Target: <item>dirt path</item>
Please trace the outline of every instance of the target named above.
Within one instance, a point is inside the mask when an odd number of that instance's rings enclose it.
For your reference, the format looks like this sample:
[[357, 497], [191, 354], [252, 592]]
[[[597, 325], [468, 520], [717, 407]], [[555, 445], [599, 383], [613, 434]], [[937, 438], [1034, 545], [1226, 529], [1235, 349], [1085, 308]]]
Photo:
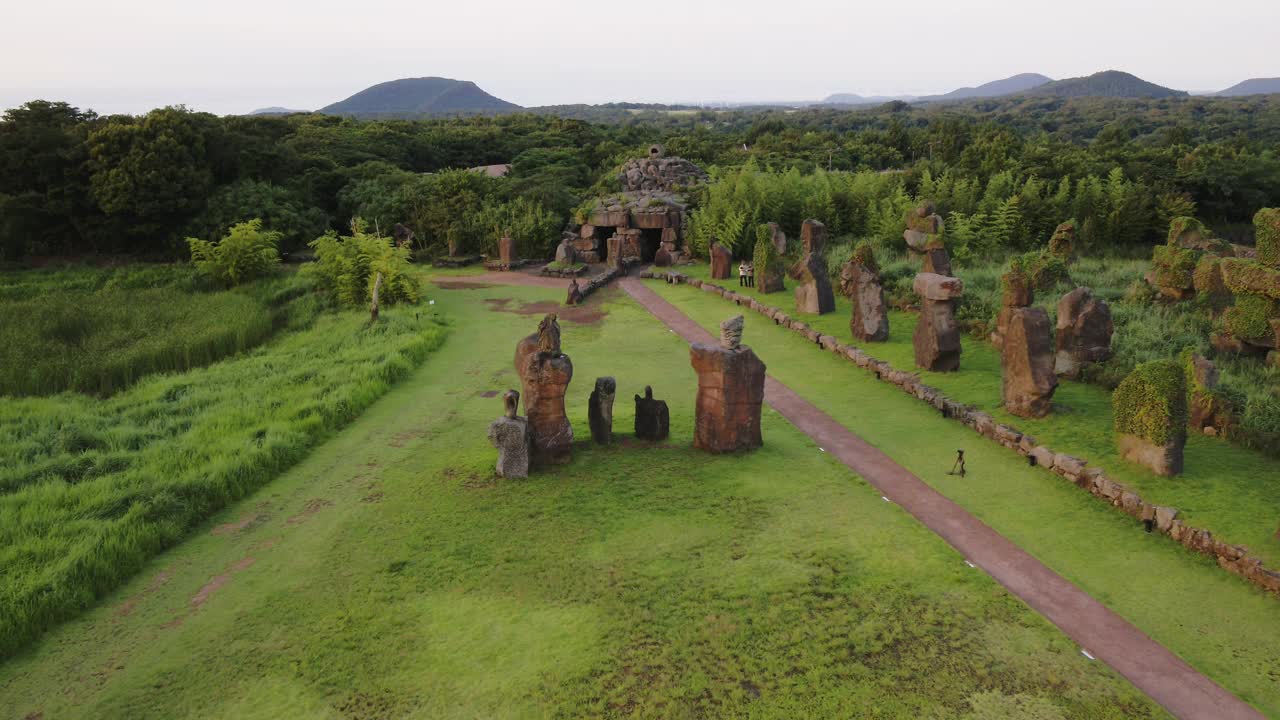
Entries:
[[[765, 401], [826, 450], [958, 550], [961, 554], [1058, 627], [1093, 656], [1106, 663], [1178, 718], [1214, 720], [1264, 717], [1260, 713], [1200, 673], [1148, 636], [941, 494], [771, 376], [766, 380]], [[635, 278], [623, 278], [619, 284], [634, 299], [688, 342], [716, 342], [712, 335]]]

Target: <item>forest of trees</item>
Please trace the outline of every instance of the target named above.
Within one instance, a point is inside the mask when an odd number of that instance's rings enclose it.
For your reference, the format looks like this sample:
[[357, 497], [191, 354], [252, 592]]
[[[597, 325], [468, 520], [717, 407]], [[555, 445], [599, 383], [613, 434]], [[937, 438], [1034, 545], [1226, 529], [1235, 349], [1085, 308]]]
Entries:
[[[1249, 219], [1260, 206], [1280, 204], [1280, 96], [1140, 100], [1000, 98], [947, 106], [896, 103], [860, 110], [668, 111], [617, 107], [580, 110], [588, 120], [529, 114], [449, 120], [361, 122], [319, 115], [221, 117], [170, 106], [141, 116], [102, 116], [61, 103], [37, 101], [7, 111], [0, 122], [0, 260], [16, 261], [38, 256], [127, 255], [156, 259], [185, 257], [185, 237], [216, 239], [235, 223], [261, 217], [265, 228], [281, 234], [285, 251], [298, 249], [330, 229], [346, 230], [357, 215], [384, 232], [399, 221], [415, 229], [422, 253], [438, 253], [450, 239], [468, 251], [489, 251], [503, 230], [519, 234], [533, 253], [549, 253], [572, 209], [597, 192], [615, 189], [615, 168], [653, 141], [742, 185], [753, 169], [822, 190], [785, 210], [829, 217], [835, 232], [856, 237], [893, 236], [908, 198], [928, 196], [948, 219], [949, 242], [961, 256], [1033, 246], [1065, 217], [1076, 217], [1085, 246], [1101, 249], [1156, 242], [1172, 216], [1197, 214], [1227, 239], [1248, 240]], [[505, 179], [465, 171], [465, 167], [511, 162]], [[725, 187], [694, 195], [693, 202], [714, 205], [716, 194], [762, 191]]]

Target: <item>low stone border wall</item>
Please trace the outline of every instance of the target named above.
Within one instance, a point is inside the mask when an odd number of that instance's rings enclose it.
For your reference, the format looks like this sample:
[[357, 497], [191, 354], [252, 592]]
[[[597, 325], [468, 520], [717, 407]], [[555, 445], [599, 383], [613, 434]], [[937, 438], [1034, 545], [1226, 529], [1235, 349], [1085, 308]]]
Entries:
[[582, 276], [587, 272], [588, 266], [584, 264], [582, 267], [570, 270], [562, 270], [552, 269], [548, 267], [544, 267], [539, 270], [540, 274], [551, 277], [559, 277], [567, 279]]
[[581, 298], [579, 304], [597, 290], [607, 285], [616, 279], [626, 274], [624, 268], [612, 267], [601, 273], [593, 277], [579, 287]]
[[1248, 555], [1247, 548], [1215, 539], [1209, 531], [1190, 526], [1179, 520], [1177, 508], [1150, 504], [1129, 488], [1107, 477], [1101, 468], [1089, 466], [1086, 460], [1055, 452], [1012, 426], [997, 422], [992, 416], [949, 398], [937, 389], [921, 383], [917, 373], [901, 371], [855, 347], [843, 344], [834, 337], [822, 334], [778, 309], [761, 303], [756, 299], [674, 271], [664, 272], [644, 271], [639, 277], [659, 279], [675, 284], [687, 284], [750, 309], [799, 334], [823, 349], [841, 356], [940, 411], [943, 416], [963, 423], [978, 433], [1027, 458], [1030, 464], [1039, 466], [1066, 479], [1145, 524], [1148, 530], [1162, 533], [1192, 550], [1215, 558], [1220, 567], [1280, 596], [1280, 571], [1266, 568], [1261, 561]]
[[484, 265], [487, 270], [498, 271], [509, 271], [525, 267], [534, 264], [539, 261], [528, 259], [522, 259], [507, 263], [503, 263], [499, 261], [486, 261]]
[[440, 268], [459, 268], [478, 263], [482, 260], [482, 256], [463, 256], [461, 257], [440, 257], [432, 261], [432, 266]]

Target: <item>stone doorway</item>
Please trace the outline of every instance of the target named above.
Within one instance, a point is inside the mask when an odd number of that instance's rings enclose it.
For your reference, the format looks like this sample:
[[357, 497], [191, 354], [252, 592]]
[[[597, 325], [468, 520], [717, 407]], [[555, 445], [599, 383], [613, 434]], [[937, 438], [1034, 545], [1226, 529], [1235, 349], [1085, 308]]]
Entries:
[[640, 234], [640, 258], [643, 263], [649, 263], [653, 262], [662, 240], [662, 229], [641, 229]]

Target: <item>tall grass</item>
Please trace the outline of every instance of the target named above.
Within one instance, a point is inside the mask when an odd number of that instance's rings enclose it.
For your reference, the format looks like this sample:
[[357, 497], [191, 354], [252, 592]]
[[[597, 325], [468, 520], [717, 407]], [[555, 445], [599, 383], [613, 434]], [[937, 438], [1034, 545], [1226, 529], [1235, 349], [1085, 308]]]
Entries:
[[[311, 317], [319, 307], [314, 303], [288, 304], [307, 291], [307, 280], [283, 275], [240, 290], [219, 292], [192, 292], [190, 274], [177, 268], [156, 269], [144, 272], [41, 274], [28, 278], [17, 272], [2, 289], [8, 301], [0, 303], [0, 396], [46, 395], [68, 390], [100, 394], [114, 393], [153, 373], [179, 371], [201, 366], [262, 344], [293, 311], [300, 315], [294, 322]], [[154, 287], [130, 287], [150, 282]]]
[[327, 434], [350, 421], [421, 362], [444, 339], [445, 327], [404, 310], [387, 312], [371, 327], [362, 312], [321, 315], [308, 329], [290, 333], [247, 354], [184, 373], [151, 377], [107, 399], [72, 394], [9, 400], [0, 405], [0, 657], [12, 653], [55, 622], [71, 616], [136, 572], [146, 560], [175, 542], [213, 512], [248, 493], [300, 459]]

